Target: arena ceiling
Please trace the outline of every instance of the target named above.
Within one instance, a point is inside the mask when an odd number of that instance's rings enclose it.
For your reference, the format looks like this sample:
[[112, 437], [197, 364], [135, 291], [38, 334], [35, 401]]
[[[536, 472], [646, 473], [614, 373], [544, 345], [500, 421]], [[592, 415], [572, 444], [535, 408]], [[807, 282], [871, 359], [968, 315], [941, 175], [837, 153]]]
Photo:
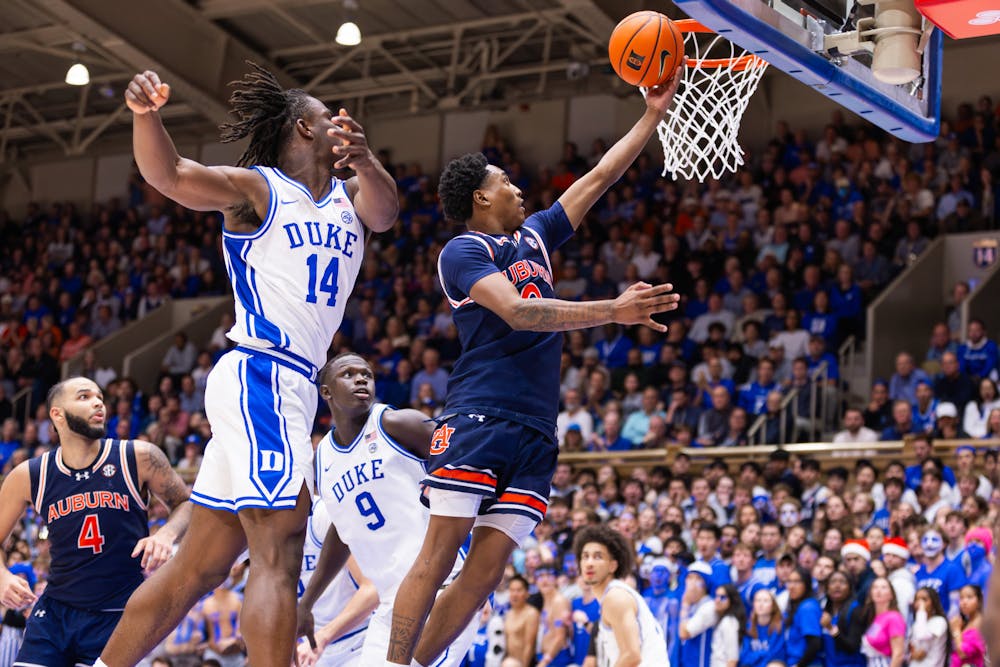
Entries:
[[[607, 75], [606, 40], [618, 18], [637, 9], [668, 4], [636, 0], [358, 0], [353, 19], [364, 33], [361, 44], [352, 48], [335, 44], [334, 37], [347, 12], [342, 0], [3, 0], [0, 4], [0, 161], [8, 165], [86, 152], [127, 142], [130, 124], [121, 94], [134, 72], [151, 67], [173, 86], [172, 102], [162, 110], [177, 138], [209, 136], [227, 115], [228, 82], [241, 76], [248, 58], [276, 72], [285, 85], [301, 87], [330, 104], [344, 104], [360, 117], [506, 105], [562, 95], [606, 90], [617, 80]], [[77, 59], [89, 67], [91, 83], [80, 88], [64, 83], [67, 68]]]

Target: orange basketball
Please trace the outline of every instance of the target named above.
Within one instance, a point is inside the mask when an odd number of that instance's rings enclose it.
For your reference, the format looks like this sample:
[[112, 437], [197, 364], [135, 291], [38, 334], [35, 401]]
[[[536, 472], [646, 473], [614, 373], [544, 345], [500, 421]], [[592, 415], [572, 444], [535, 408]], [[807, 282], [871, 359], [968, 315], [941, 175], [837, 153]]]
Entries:
[[615, 27], [609, 42], [609, 59], [616, 73], [629, 84], [646, 87], [654, 86], [665, 82], [674, 72], [681, 62], [684, 55], [684, 37], [673, 21], [658, 12], [650, 11], [640, 11], [626, 17]]

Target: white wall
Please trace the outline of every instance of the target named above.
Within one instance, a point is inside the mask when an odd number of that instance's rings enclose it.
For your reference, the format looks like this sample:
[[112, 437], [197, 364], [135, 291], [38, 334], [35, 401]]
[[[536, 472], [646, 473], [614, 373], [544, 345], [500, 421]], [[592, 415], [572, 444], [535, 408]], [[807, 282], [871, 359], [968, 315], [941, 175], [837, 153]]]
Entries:
[[204, 164], [209, 165], [234, 165], [246, 148], [247, 140], [237, 142], [224, 144], [219, 142], [215, 142], [203, 144], [200, 148], [193, 146], [191, 155]]
[[73, 202], [81, 210], [87, 210], [95, 189], [95, 179], [94, 158], [83, 158], [67, 158], [59, 162], [34, 165], [31, 170], [32, 199], [44, 202], [57, 200]]
[[393, 161], [398, 164], [417, 162], [430, 171], [436, 167], [441, 159], [441, 118], [439, 114], [428, 113], [412, 117], [373, 119], [363, 124], [371, 147], [375, 150], [390, 149]]
[[22, 176], [20, 170], [14, 170], [8, 179], [4, 183], [1, 179], [2, 187], [0, 187], [0, 209], [5, 209], [15, 218], [25, 211], [27, 205], [32, 199], [30, 186]]
[[97, 201], [106, 201], [117, 197], [127, 202], [128, 188], [128, 180], [133, 168], [133, 158], [131, 154], [120, 154], [122, 155], [101, 156], [96, 161], [96, 176], [93, 197]]

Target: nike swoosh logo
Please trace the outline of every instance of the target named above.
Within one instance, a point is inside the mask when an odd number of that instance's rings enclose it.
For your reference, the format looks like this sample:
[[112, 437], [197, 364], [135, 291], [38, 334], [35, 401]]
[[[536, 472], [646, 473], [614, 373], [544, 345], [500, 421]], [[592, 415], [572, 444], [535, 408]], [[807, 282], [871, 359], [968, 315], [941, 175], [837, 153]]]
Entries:
[[662, 49], [660, 55], [659, 78], [663, 78], [664, 74], [665, 61], [667, 57], [671, 55], [670, 51], [666, 49]]
[[[297, 202], [299, 200], [293, 200], [287, 201], [281, 200], [281, 204], [286, 205], [292, 204]], [[662, 71], [662, 64], [661, 66], [661, 73]]]

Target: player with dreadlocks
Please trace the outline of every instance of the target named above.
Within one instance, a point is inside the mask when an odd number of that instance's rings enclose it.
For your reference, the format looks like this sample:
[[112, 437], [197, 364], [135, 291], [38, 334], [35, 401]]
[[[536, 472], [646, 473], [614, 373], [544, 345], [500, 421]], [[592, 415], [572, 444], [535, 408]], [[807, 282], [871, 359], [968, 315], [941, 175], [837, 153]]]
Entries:
[[[248, 547], [252, 564], [240, 621], [251, 664], [260, 667], [287, 667], [292, 663], [296, 617], [296, 591], [313, 479], [310, 434], [318, 402], [315, 381], [358, 275], [368, 232], [386, 231], [394, 224], [398, 210], [395, 182], [370, 151], [362, 127], [341, 108], [339, 115], [300, 89], [284, 90], [271, 72], [251, 63], [252, 71], [237, 83], [230, 102], [238, 119], [221, 127], [225, 143], [249, 137], [249, 145], [235, 167], [207, 166], [179, 156], [157, 113], [171, 95], [169, 86], [150, 70], [135, 76], [126, 90], [126, 103], [133, 113], [134, 156], [143, 178], [165, 196], [191, 209], [223, 212], [223, 249], [235, 297], [236, 323], [226, 335], [238, 345], [220, 359], [209, 377], [204, 404], [214, 433], [190, 497], [194, 505], [190, 527], [174, 559], [134, 592], [119, 624], [96, 665], [134, 666], [179, 623], [195, 602], [224, 581], [235, 559]], [[342, 181], [331, 172], [344, 168], [354, 170], [355, 176]]]

